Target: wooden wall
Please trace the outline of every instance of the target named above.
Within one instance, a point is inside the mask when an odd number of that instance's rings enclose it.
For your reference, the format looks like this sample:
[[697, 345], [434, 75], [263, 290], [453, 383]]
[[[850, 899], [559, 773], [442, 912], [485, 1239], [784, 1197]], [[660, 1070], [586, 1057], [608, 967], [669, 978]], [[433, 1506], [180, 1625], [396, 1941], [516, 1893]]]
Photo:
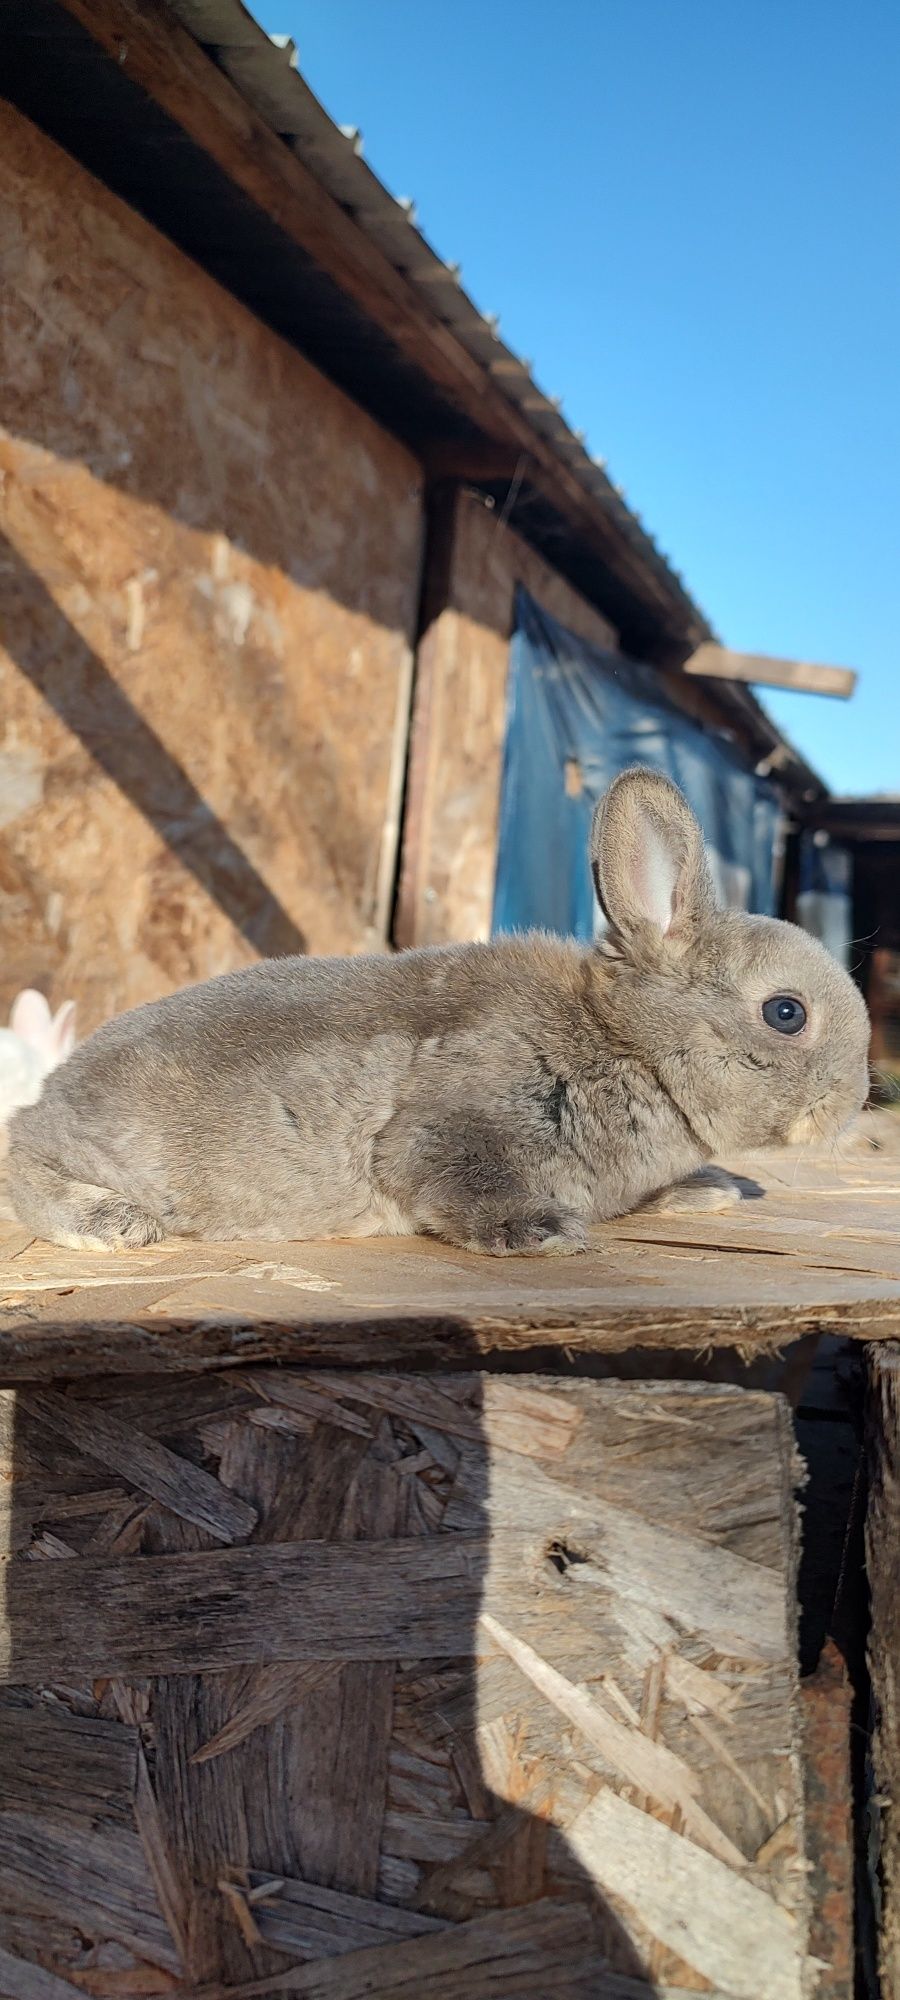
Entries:
[[403, 858], [395, 937], [403, 945], [483, 938], [489, 934], [493, 895], [506, 706], [506, 685], [515, 588], [520, 583], [550, 614], [596, 646], [616, 649], [618, 638], [609, 623], [471, 491], [458, 490], [437, 507], [431, 540], [434, 600], [419, 648]]
[[12, 109], [0, 106], [0, 244], [5, 375], [0, 468], [0, 1015], [24, 982], [78, 1000], [84, 1030], [118, 1009], [274, 950], [352, 951], [387, 941], [424, 525], [418, 464], [317, 372]]

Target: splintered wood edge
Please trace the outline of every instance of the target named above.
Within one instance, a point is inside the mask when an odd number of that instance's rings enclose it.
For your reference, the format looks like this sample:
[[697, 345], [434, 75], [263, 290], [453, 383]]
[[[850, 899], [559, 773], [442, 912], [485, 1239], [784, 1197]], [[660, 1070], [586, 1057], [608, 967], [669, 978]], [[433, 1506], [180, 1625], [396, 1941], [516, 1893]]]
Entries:
[[603, 1319], [595, 1309], [567, 1318], [429, 1314], [387, 1316], [353, 1309], [344, 1323], [264, 1321], [224, 1314], [159, 1321], [24, 1321], [0, 1327], [0, 1384], [63, 1380], [105, 1372], [141, 1375], [202, 1372], [278, 1360], [299, 1367], [459, 1368], [489, 1362], [498, 1367], [538, 1369], [561, 1353], [566, 1358], [647, 1354], [648, 1362], [665, 1352], [702, 1354], [715, 1349], [731, 1349], [744, 1361], [775, 1355], [808, 1335], [833, 1334], [873, 1343], [900, 1338], [900, 1302], [892, 1300], [754, 1307], [669, 1307], [653, 1314], [615, 1310]]

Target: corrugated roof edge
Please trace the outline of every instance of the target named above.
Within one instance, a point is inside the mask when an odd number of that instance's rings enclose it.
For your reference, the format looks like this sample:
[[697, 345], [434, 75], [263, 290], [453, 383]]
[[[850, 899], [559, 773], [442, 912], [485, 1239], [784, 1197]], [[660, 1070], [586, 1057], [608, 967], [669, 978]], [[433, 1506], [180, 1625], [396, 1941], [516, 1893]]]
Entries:
[[[212, 57], [247, 102], [291, 148], [331, 196], [347, 210], [402, 277], [433, 307], [439, 295], [442, 317], [464, 347], [550, 446], [592, 499], [612, 515], [681, 608], [707, 639], [719, 643], [717, 635], [678, 574], [606, 471], [604, 462], [586, 452], [583, 434], [573, 430], [562, 415], [559, 399], [547, 396], [534, 381], [530, 363], [517, 356], [499, 337], [497, 319], [481, 313], [460, 284], [460, 266], [442, 261], [418, 227], [413, 202], [395, 198], [363, 158], [360, 132], [336, 125], [301, 75], [295, 45], [289, 37], [270, 37], [242, 0], [165, 0], [171, 12]], [[722, 705], [766, 742], [773, 774], [793, 765], [793, 785], [819, 797], [827, 791], [819, 777], [773, 723], [760, 701], [746, 687], [721, 683], [715, 692]]]

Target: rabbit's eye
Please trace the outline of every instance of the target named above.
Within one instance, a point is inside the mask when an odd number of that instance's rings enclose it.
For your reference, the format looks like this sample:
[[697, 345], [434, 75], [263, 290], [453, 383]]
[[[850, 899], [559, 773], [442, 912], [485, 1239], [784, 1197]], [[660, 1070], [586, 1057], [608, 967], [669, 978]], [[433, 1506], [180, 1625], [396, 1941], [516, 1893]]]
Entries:
[[777, 995], [763, 1003], [762, 1012], [765, 1022], [778, 1033], [785, 1035], [794, 1035], [800, 1032], [806, 1023], [806, 1010], [800, 1001], [790, 995]]

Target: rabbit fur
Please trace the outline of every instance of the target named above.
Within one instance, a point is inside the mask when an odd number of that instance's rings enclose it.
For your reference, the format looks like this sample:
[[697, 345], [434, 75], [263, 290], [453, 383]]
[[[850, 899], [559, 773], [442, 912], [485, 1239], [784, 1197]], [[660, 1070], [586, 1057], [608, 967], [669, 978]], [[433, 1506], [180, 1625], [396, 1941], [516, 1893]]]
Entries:
[[[49, 1079], [39, 1102], [17, 1114], [11, 1129], [9, 1192], [17, 1217], [39, 1235], [65, 1245], [117, 1249], [175, 1236], [288, 1238], [428, 1233], [468, 1249], [497, 1254], [579, 1250], [590, 1225], [655, 1199], [678, 1207], [726, 1201], [725, 1178], [707, 1166], [716, 1154], [836, 1134], [864, 1104], [868, 1089], [866, 1009], [852, 980], [817, 941], [783, 922], [718, 910], [699, 826], [678, 789], [659, 774], [637, 768], [618, 777], [594, 813], [590, 861], [609, 932], [595, 948], [536, 933], [373, 958], [271, 960], [150, 1003], [103, 1026]], [[784, 993], [800, 999], [808, 1017], [802, 1032], [789, 1037], [765, 1023], [762, 1003]]]
[[27, 989], [19, 993], [13, 1004], [9, 1026], [0, 1030], [0, 1128], [4, 1127], [16, 1110], [35, 1102], [50, 1071], [66, 1059], [74, 1046], [75, 1024], [75, 1005], [66, 1001], [54, 1017], [44, 996], [35, 990]]

